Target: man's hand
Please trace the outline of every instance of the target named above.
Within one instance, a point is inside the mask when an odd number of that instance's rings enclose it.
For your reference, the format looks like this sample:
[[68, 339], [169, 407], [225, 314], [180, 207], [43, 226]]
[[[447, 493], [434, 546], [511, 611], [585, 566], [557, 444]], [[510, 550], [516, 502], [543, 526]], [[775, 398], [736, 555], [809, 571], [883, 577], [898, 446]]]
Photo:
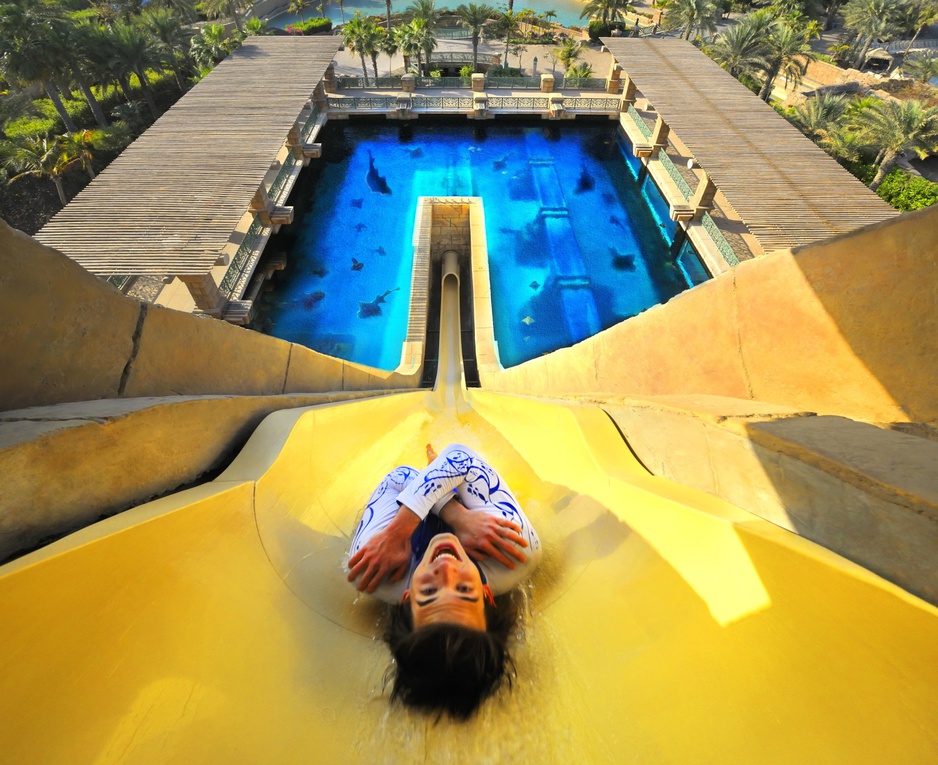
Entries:
[[410, 538], [420, 521], [416, 514], [402, 505], [398, 513], [386, 529], [376, 534], [348, 560], [349, 572], [347, 581], [352, 582], [357, 578], [361, 577], [356, 586], [359, 591], [373, 593], [386, 578], [390, 582], [400, 581], [408, 572], [411, 555]]
[[527, 547], [527, 542], [520, 534], [520, 527], [515, 523], [503, 518], [499, 518], [484, 512], [470, 511], [454, 498], [441, 509], [440, 516], [454, 531], [461, 544], [470, 556], [476, 560], [491, 558], [510, 569], [516, 569], [516, 561], [523, 563], [527, 560], [527, 556], [519, 547]]

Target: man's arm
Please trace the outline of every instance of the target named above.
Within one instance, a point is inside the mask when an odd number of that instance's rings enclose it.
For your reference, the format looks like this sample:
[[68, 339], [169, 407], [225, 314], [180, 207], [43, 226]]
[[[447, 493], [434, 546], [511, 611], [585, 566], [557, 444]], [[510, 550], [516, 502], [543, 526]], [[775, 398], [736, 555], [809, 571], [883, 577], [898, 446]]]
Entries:
[[528, 546], [528, 542], [520, 535], [521, 528], [512, 521], [484, 512], [469, 510], [459, 502], [458, 498], [454, 497], [440, 509], [439, 517], [452, 528], [463, 547], [472, 558], [478, 561], [490, 558], [509, 569], [516, 569], [516, 562], [524, 564], [527, 560], [527, 556], [520, 548]]
[[377, 533], [356, 552], [348, 561], [349, 572], [348, 581], [352, 582], [361, 576], [355, 587], [360, 591], [373, 593], [386, 578], [389, 582], [397, 582], [408, 573], [411, 556], [410, 538], [421, 521], [418, 515], [402, 504], [396, 515], [385, 529]]

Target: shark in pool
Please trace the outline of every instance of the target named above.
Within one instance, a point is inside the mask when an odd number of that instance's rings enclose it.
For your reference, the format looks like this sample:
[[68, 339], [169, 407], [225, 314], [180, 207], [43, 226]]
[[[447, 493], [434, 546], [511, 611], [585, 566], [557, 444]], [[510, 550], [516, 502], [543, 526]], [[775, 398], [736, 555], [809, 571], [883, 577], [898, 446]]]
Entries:
[[386, 297], [393, 292], [398, 291], [400, 287], [396, 287], [381, 294], [376, 296], [375, 300], [368, 302], [359, 302], [359, 310], [357, 314], [359, 318], [370, 318], [376, 316], [381, 315], [382, 311], [380, 305], [386, 302]]
[[372, 192], [388, 195], [393, 194], [385, 177], [380, 175], [376, 168], [372, 152], [368, 151], [369, 161], [369, 169], [366, 178], [367, 183]]
[[595, 179], [587, 170], [584, 166], [578, 179], [575, 191], [576, 195], [594, 190], [595, 186]]
[[609, 247], [613, 269], [620, 271], [635, 271], [635, 260], [636, 256], [633, 254], [623, 254], [618, 252], [614, 247]]

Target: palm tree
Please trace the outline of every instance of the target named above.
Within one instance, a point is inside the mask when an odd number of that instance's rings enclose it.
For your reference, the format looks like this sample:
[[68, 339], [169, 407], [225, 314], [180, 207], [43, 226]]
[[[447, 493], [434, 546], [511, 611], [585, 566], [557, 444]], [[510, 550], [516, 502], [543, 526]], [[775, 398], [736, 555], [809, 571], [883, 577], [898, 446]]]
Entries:
[[910, 74], [914, 79], [923, 83], [938, 77], [938, 56], [933, 51], [911, 56], [903, 62], [903, 70]]
[[407, 57], [416, 55], [418, 62], [418, 74], [424, 74], [424, 64], [429, 72], [431, 52], [437, 47], [437, 41], [428, 22], [423, 18], [414, 18], [409, 22], [397, 28], [400, 32], [397, 38], [398, 44], [401, 50]]
[[580, 56], [582, 51], [582, 43], [571, 38], [566, 38], [561, 47], [555, 50], [558, 61], [565, 67], [565, 72], [569, 70]]
[[209, 70], [231, 52], [237, 45], [237, 41], [231, 38], [226, 38], [224, 26], [216, 24], [208, 24], [203, 27], [201, 32], [193, 37], [190, 42], [190, 54], [198, 66], [203, 70]]
[[366, 27], [370, 22], [362, 17], [360, 12], [356, 11], [354, 16], [342, 29], [343, 45], [348, 48], [350, 52], [359, 54], [361, 60], [364, 83], [368, 86], [368, 76], [365, 56], [369, 53], [369, 40], [373, 33]]
[[244, 8], [246, 4], [246, 0], [202, 0], [201, 6], [203, 10], [209, 18], [217, 18], [225, 16], [232, 18], [239, 32], [243, 32], [243, 26], [240, 13]]
[[505, 43], [504, 66], [508, 68], [508, 55], [512, 37], [518, 30], [518, 20], [517, 15], [511, 10], [497, 15], [495, 28], [499, 36], [505, 34]]
[[371, 58], [373, 66], [373, 71], [376, 84], [378, 76], [377, 62], [378, 56], [382, 51], [382, 43], [383, 37], [388, 32], [369, 18], [364, 25], [364, 34], [360, 42], [363, 52]]
[[[160, 65], [160, 55], [154, 40], [141, 28], [128, 23], [119, 22], [111, 26], [105, 39], [112, 67], [119, 78], [126, 83], [130, 73], [137, 75], [146, 102], [154, 120], [160, 116], [146, 72], [148, 68]], [[132, 98], [128, 85], [128, 98]]]
[[460, 5], [456, 11], [460, 25], [466, 27], [471, 31], [473, 51], [473, 72], [478, 72], [478, 47], [481, 33], [483, 28], [495, 12], [491, 6], [484, 4], [472, 3]]
[[[78, 23], [71, 22], [67, 27], [64, 36], [64, 45], [70, 53], [73, 77], [90, 107], [97, 124], [102, 129], [108, 128], [109, 124], [102, 108], [94, 94], [88, 80], [94, 81], [96, 69], [94, 47], [99, 36], [92, 22], [85, 21]], [[105, 80], [110, 79], [107, 74]]]
[[[394, 42], [403, 55], [405, 73], [410, 72], [411, 66], [411, 57], [414, 55], [420, 55], [420, 47], [415, 43], [410, 22], [397, 27], [392, 30], [392, 35]], [[418, 74], [419, 72], [419, 61], [418, 63]]]
[[425, 21], [431, 30], [435, 28], [438, 22], [441, 12], [435, 7], [435, 0], [416, 0], [405, 9], [405, 17], [410, 21], [421, 19]]
[[[160, 8], [147, 12], [142, 18], [144, 27], [154, 39], [156, 52], [161, 64], [168, 66], [173, 71], [176, 84], [181, 93], [185, 91], [185, 78], [183, 67], [188, 65], [188, 52], [192, 34], [171, 9]], [[251, 21], [260, 21], [253, 18]]]
[[289, 5], [288, 10], [290, 13], [299, 14], [301, 19], [301, 23], [305, 23], [305, 10], [310, 7], [311, 4], [305, 0], [293, 0]]
[[[340, 6], [341, 22], [344, 26], [345, 23], [344, 6], [344, 0], [338, 0], [339, 8]], [[387, 30], [390, 31], [390, 28]]]
[[842, 122], [849, 103], [844, 96], [827, 93], [822, 93], [797, 106], [791, 120], [809, 138], [830, 153], [841, 154], [840, 148], [844, 140]]
[[927, 107], [917, 100], [897, 101], [886, 101], [876, 100], [872, 105], [856, 114], [853, 119], [853, 126], [859, 138], [865, 145], [878, 151], [877, 161], [880, 166], [869, 188], [875, 191], [889, 172], [893, 169], [904, 152], [913, 151], [923, 158], [933, 152], [938, 144], [938, 106]]
[[379, 26], [378, 29], [378, 42], [377, 47], [380, 52], [388, 56], [389, 62], [388, 77], [392, 76], [393, 66], [393, 56], [398, 50], [397, 39], [392, 30], [388, 30]]
[[80, 160], [68, 152], [57, 138], [33, 136], [24, 136], [18, 141], [4, 161], [3, 165], [16, 173], [9, 181], [12, 182], [26, 176], [35, 176], [41, 178], [49, 178], [54, 184], [63, 208], [67, 203], [62, 178], [69, 168]]
[[90, 179], [94, 181], [95, 175], [92, 164], [93, 156], [89, 148], [93, 147], [93, 133], [89, 130], [82, 130], [75, 133], [67, 133], [59, 138], [60, 145], [65, 152], [69, 155], [80, 161], [88, 174]]
[[246, 21], [244, 25], [245, 33], [248, 36], [265, 36], [273, 34], [273, 33], [268, 27], [267, 21], [256, 17], [252, 17]]
[[190, 22], [196, 18], [197, 14], [193, 0], [148, 0], [147, 5], [148, 10], [164, 9], [173, 11], [175, 15], [184, 22]]
[[682, 39], [690, 40], [694, 31], [709, 33], [715, 32], [717, 7], [714, 0], [675, 0], [668, 8], [665, 18], [666, 27], [673, 30], [683, 26]]
[[56, 46], [55, 31], [50, 14], [41, 6], [29, 0], [22, 0], [0, 6], [0, 70], [7, 80], [25, 86], [40, 83], [53, 104], [67, 130], [76, 131], [77, 127], [65, 108], [58, 89], [54, 83], [62, 73], [60, 50]]
[[610, 22], [620, 19], [625, 20], [627, 13], [633, 9], [629, 3], [625, 0], [589, 0], [583, 7], [579, 19], [598, 17], [604, 25]]
[[737, 79], [744, 74], [751, 75], [754, 71], [765, 69], [768, 64], [767, 57], [769, 50], [766, 42], [767, 28], [772, 22], [771, 13], [764, 10], [749, 14], [717, 36], [708, 51], [712, 58]]
[[929, 26], [938, 21], [938, 7], [930, 0], [918, 0], [907, 5], [907, 12], [915, 30], [914, 34], [909, 42], [903, 55], [907, 57], [916, 40], [923, 28]]
[[570, 86], [575, 87], [577, 86], [569, 81], [573, 80], [589, 79], [594, 74], [591, 65], [586, 62], [582, 62], [569, 67], [565, 72], [565, 86]]
[[810, 42], [814, 27], [806, 27], [797, 28], [781, 19], [773, 23], [766, 39], [767, 48], [766, 63], [763, 69], [766, 79], [758, 96], [768, 103], [771, 96], [776, 78], [781, 74], [789, 81], [800, 82], [806, 72], [808, 62], [818, 58], [811, 48]]
[[900, 9], [897, 0], [850, 0], [844, 8], [845, 27], [856, 35], [858, 41], [862, 41], [853, 64], [855, 68], [862, 68], [872, 43], [876, 39], [884, 40], [894, 34], [897, 30], [897, 16]]

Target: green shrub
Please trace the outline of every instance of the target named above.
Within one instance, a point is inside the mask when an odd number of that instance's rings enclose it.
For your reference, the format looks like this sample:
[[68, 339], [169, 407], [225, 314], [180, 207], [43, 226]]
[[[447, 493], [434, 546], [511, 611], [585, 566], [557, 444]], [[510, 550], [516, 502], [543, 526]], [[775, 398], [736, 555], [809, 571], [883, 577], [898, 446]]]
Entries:
[[473, 73], [473, 69], [472, 65], [467, 65], [462, 67], [459, 71], [459, 76], [464, 77], [470, 77]]
[[841, 165], [862, 182], [867, 185], [871, 183], [876, 173], [876, 168], [873, 163], [861, 160], [853, 161], [841, 158], [837, 158]]
[[495, 66], [488, 70], [487, 75], [494, 78], [503, 78], [520, 77], [522, 76], [521, 69], [512, 67]]
[[309, 35], [326, 33], [332, 30], [332, 23], [331, 19], [315, 18], [304, 22], [300, 22], [287, 26], [285, 30], [288, 34], [303, 35]]
[[754, 78], [744, 73], [741, 73], [738, 79], [744, 85], [757, 96], [761, 90], [762, 83]]
[[611, 36], [612, 30], [617, 29], [624, 30], [625, 26], [620, 22], [608, 22], [604, 24], [601, 20], [594, 19], [589, 22], [588, 31], [589, 38], [593, 41], [597, 40], [601, 37], [607, 37]]
[[903, 211], [911, 211], [928, 207], [938, 202], [938, 184], [919, 176], [912, 175], [900, 169], [896, 168], [887, 175], [877, 190], [878, 195], [894, 207]]
[[5, 126], [4, 130], [9, 137], [30, 136], [37, 136], [47, 134], [61, 128], [61, 122], [57, 117], [53, 119], [45, 117], [23, 117], [18, 119], [9, 121]]

